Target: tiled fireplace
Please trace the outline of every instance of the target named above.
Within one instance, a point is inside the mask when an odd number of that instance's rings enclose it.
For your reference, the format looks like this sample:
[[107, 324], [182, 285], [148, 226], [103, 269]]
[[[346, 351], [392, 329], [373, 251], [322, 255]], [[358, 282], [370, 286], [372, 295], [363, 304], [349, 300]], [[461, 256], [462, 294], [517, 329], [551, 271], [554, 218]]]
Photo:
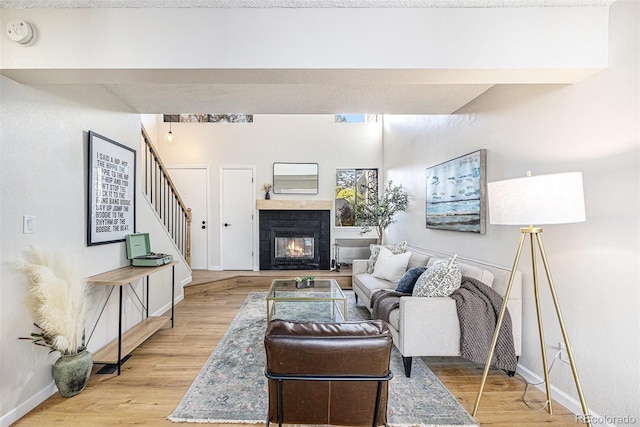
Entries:
[[306, 270], [313, 269], [328, 270], [330, 266], [330, 210], [267, 209], [259, 211], [260, 270]]

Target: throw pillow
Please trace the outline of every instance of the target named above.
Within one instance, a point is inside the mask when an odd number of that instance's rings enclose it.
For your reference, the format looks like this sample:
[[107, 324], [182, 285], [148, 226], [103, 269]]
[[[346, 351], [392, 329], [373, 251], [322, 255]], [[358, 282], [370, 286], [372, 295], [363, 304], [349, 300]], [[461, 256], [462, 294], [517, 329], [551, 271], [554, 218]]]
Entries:
[[400, 243], [385, 245], [370, 245], [371, 256], [368, 260], [367, 269], [367, 273], [372, 274], [380, 251], [380, 248], [385, 247], [394, 254], [400, 254], [405, 252], [407, 243], [406, 241]]
[[409, 263], [407, 267], [409, 269], [411, 269], [415, 267], [426, 267], [430, 258], [430, 256], [429, 255], [423, 254], [416, 252], [412, 252], [412, 256], [410, 258]]
[[428, 268], [417, 280], [412, 293], [413, 296], [430, 297], [444, 297], [448, 296], [460, 287], [462, 276], [457, 263], [455, 262], [456, 254], [453, 258], [439, 261]]
[[397, 292], [408, 293], [412, 293], [416, 282], [418, 278], [423, 274], [427, 267], [415, 267], [406, 271], [398, 282], [396, 290]]
[[407, 252], [395, 255], [385, 247], [381, 247], [372, 275], [372, 276], [393, 282], [397, 282], [402, 277], [405, 272], [411, 253]]

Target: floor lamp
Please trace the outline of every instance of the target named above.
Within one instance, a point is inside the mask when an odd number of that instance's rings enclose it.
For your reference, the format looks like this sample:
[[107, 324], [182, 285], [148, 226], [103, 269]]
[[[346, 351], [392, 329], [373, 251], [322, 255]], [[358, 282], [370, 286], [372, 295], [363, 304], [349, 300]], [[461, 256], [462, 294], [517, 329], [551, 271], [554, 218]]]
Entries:
[[[488, 188], [490, 223], [503, 225], [554, 224], [585, 222], [585, 212], [582, 179], [582, 173], [568, 173], [534, 176], [528, 172], [527, 177], [489, 183]], [[568, 337], [542, 242], [542, 228], [530, 225], [520, 229], [520, 239], [503, 304], [501, 309], [472, 415], [476, 416], [497, 340], [526, 236], [530, 237], [532, 267], [534, 291], [545, 384], [548, 403], [548, 412], [552, 414], [552, 407], [543, 329], [541, 314], [536, 259], [536, 242], [544, 266], [559, 323], [586, 423], [591, 426], [590, 419], [580, 383]]]

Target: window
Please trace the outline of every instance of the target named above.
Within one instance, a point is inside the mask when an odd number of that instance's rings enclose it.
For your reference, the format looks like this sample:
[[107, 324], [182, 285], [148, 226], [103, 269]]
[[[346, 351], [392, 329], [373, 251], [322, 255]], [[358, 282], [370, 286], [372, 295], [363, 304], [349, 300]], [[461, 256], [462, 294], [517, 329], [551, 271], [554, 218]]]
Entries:
[[337, 169], [336, 174], [335, 201], [335, 226], [352, 226], [359, 227], [365, 225], [363, 220], [359, 219], [357, 213], [357, 206], [363, 204], [370, 198], [377, 196], [378, 188], [378, 169]]
[[377, 122], [377, 114], [335, 114], [335, 123], [373, 123]]
[[253, 123], [253, 114], [163, 114], [163, 122], [201, 123]]

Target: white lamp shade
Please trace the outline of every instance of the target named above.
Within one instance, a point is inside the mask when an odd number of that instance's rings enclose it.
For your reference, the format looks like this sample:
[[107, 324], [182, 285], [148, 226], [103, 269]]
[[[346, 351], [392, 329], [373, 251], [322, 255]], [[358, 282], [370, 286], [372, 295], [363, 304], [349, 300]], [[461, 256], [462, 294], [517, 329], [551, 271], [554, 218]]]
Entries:
[[534, 176], [488, 183], [488, 199], [490, 220], [490, 224], [517, 225], [525, 226], [530, 225], [557, 224], [581, 222], [586, 221], [582, 177], [580, 172], [566, 173]]

